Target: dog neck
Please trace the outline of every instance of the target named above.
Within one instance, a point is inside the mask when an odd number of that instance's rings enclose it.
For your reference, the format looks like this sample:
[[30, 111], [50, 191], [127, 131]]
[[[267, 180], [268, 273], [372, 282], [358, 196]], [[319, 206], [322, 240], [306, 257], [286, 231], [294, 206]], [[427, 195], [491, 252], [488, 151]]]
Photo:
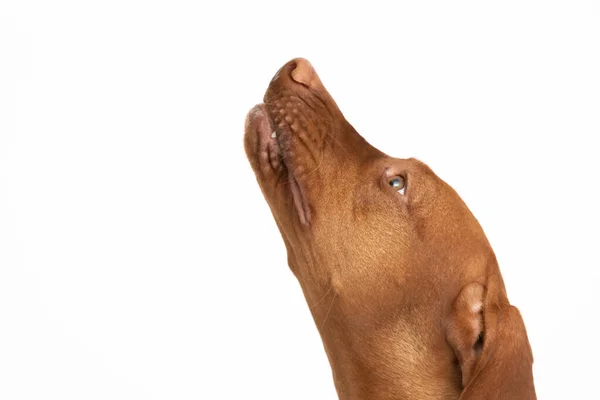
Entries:
[[380, 315], [375, 318], [365, 318], [359, 315], [349, 315], [344, 312], [344, 296], [333, 291], [319, 298], [305, 292], [312, 314], [320, 334], [332, 369], [335, 386], [340, 400], [372, 399], [458, 399], [461, 391], [461, 377], [452, 351], [446, 341], [442, 328], [433, 328], [437, 324], [422, 315], [431, 315], [431, 310], [416, 310], [389, 315]]

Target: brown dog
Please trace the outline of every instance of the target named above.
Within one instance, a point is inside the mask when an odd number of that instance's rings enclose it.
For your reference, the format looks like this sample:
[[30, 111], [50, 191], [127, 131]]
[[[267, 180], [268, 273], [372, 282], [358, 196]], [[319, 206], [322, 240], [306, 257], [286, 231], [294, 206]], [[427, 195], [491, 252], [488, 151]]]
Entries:
[[386, 155], [366, 142], [345, 119], [309, 62], [303, 59], [294, 59], [283, 66], [270, 83], [262, 104], [252, 108], [246, 120], [245, 149], [262, 191], [271, 209], [287, 248], [289, 266], [299, 281], [324, 344], [332, 368], [339, 399], [536, 399], [532, 373], [532, 355], [523, 321], [517, 309], [510, 305], [495, 256], [479, 224], [455, 191], [438, 177], [424, 164], [414, 159], [396, 159]]

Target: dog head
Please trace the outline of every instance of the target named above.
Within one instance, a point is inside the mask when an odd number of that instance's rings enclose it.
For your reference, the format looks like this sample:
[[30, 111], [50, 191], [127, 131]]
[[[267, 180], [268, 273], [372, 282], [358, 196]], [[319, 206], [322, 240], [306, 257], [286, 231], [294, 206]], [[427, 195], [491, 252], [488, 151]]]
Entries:
[[[288, 251], [288, 263], [300, 282], [322, 336], [335, 335], [335, 329], [368, 335], [400, 320], [407, 329], [406, 335], [421, 336], [423, 341], [441, 348], [441, 358], [455, 357], [457, 374], [450, 370], [444, 377], [461, 390], [470, 384], [485, 359], [494, 335], [485, 341], [485, 325], [495, 326], [493, 322], [509, 306], [494, 254], [478, 222], [455, 191], [419, 160], [393, 158], [367, 143], [345, 118], [308, 61], [296, 58], [283, 66], [272, 79], [264, 97], [264, 103], [253, 108], [248, 114], [245, 132], [245, 149], [262, 191], [270, 207]], [[331, 362], [335, 363], [331, 348], [341, 340], [339, 335], [329, 343], [324, 339]], [[321, 301], [329, 295], [332, 301]], [[407, 347], [401, 351], [416, 351]]]
[[478, 264], [493, 255], [480, 226], [455, 191], [418, 160], [393, 158], [373, 147], [362, 138], [344, 117], [309, 62], [303, 59], [294, 59], [282, 67], [272, 80], [264, 97], [264, 104], [256, 107], [249, 113], [246, 124], [245, 147], [260, 186], [278, 225], [288, 250], [290, 266], [304, 285], [334, 286], [362, 304], [373, 304], [362, 300], [363, 296], [384, 295], [381, 286], [384, 282], [406, 290], [429, 291], [448, 286], [451, 276], [463, 273], [466, 264]]

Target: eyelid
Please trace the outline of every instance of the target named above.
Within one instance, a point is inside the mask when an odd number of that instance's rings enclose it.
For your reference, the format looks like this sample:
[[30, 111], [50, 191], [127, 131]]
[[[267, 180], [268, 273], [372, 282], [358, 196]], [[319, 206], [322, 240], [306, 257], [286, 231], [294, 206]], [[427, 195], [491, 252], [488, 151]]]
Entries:
[[400, 190], [394, 190], [404, 196], [406, 196], [406, 192], [408, 191], [409, 181], [409, 173], [403, 168], [386, 167], [384, 172], [382, 176], [382, 183], [388, 188], [393, 189], [389, 184], [390, 180], [395, 177], [399, 177], [403, 178], [404, 182], [404, 186], [401, 193]]

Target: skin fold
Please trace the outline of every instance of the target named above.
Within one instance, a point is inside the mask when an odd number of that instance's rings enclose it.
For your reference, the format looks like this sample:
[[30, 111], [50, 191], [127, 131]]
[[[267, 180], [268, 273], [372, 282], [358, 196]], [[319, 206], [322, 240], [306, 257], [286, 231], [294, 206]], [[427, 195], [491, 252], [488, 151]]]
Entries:
[[509, 303], [496, 258], [480, 225], [455, 191], [419, 160], [392, 158], [366, 142], [347, 121], [307, 60], [299, 58], [289, 61], [278, 71], [269, 85], [263, 103], [251, 109], [246, 120], [244, 143], [248, 158], [286, 246], [289, 266], [299, 281], [329, 359], [339, 399], [462, 399], [536, 399], [532, 371], [533, 358], [523, 321], [517, 309]]

